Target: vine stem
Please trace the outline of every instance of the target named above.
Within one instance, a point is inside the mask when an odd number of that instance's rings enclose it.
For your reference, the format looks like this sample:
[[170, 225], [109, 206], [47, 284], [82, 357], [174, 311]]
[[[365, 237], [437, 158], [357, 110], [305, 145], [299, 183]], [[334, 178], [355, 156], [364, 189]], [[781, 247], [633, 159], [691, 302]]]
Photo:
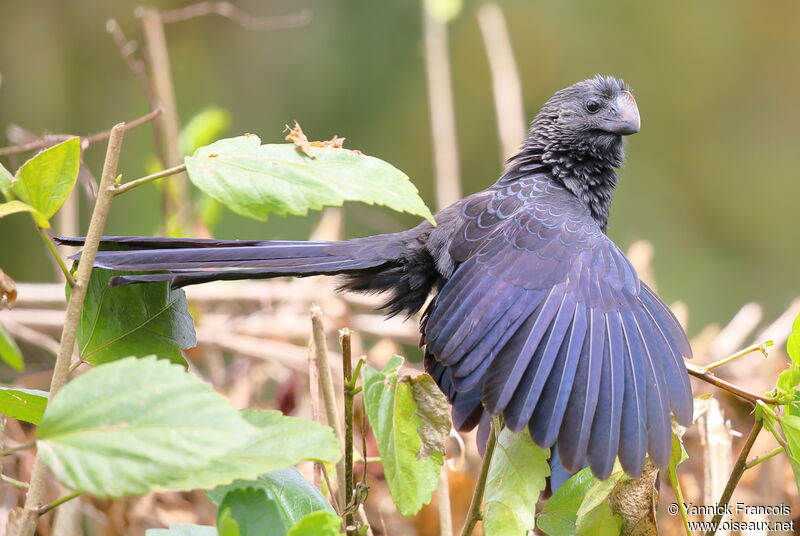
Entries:
[[784, 446], [779, 446], [774, 449], [768, 453], [761, 456], [755, 458], [751, 460], [746, 463], [745, 469], [750, 469], [771, 458], [777, 455], [782, 453], [786, 450]]
[[351, 536], [356, 534], [355, 520], [350, 502], [354, 499], [353, 490], [354, 486], [353, 465], [353, 413], [354, 397], [351, 340], [351, 334], [349, 329], [345, 328], [340, 331], [340, 342], [342, 350], [343, 366], [344, 402], [344, 419], [345, 424], [344, 439], [344, 464], [345, 476], [343, 484], [345, 501], [344, 505], [345, 511], [345, 530], [347, 535]]
[[471, 536], [478, 521], [482, 519], [482, 503], [490, 465], [497, 441], [498, 427], [497, 419], [492, 419], [491, 426], [478, 481], [472, 497], [469, 509], [469, 515], [462, 531], [461, 536]]
[[[75, 281], [67, 306], [65, 321], [50, 387], [50, 399], [68, 382], [70, 363], [75, 346], [77, 330], [93, 267], [103, 229], [107, 220], [114, 195], [114, 183], [126, 124], [120, 123], [111, 128], [99, 189], [81, 258], [78, 265]], [[33, 536], [40, 513], [40, 507], [43, 501], [45, 482], [45, 465], [38, 453], [34, 461], [30, 484], [23, 511], [16, 526], [9, 532], [16, 536]]]
[[685, 363], [688, 373], [693, 376], [704, 381], [729, 392], [753, 404], [759, 401], [763, 402], [767, 404], [774, 405], [778, 403], [777, 399], [773, 397], [767, 397], [754, 393], [729, 382], [718, 377], [711, 372], [706, 368], [689, 363]]
[[[319, 372], [319, 378], [328, 425], [332, 428], [340, 444], [344, 443], [343, 433], [339, 421], [339, 415], [331, 369], [328, 358], [327, 344], [325, 336], [325, 330], [322, 319], [322, 309], [316, 304], [311, 307], [310, 313], [312, 324], [312, 340], [316, 365]], [[344, 494], [345, 472], [344, 456], [335, 466], [337, 482], [339, 503], [343, 509], [347, 507], [348, 499]], [[335, 490], [330, 489], [332, 496]]]
[[73, 492], [58, 499], [46, 505], [41, 506], [37, 511], [40, 516], [45, 514], [58, 506], [80, 496], [82, 494], [79, 492]]
[[150, 175], [118, 185], [114, 186], [113, 191], [114, 195], [120, 195], [132, 189], [155, 180], [173, 175], [186, 171], [186, 167], [185, 164], [181, 164]]
[[42, 228], [36, 225], [37, 231], [42, 240], [47, 247], [52, 256], [56, 261], [68, 284], [71, 288], [75, 286], [75, 280], [59, 254], [55, 246], [50, 238]]
[[[757, 437], [763, 428], [763, 424], [761, 420], [756, 420], [734, 466], [731, 474], [722, 495], [717, 503], [718, 510], [723, 509], [729, 502], [737, 485], [747, 467], [747, 459], [754, 444]], [[711, 521], [711, 527], [706, 531], [705, 536], [713, 536], [716, 532], [724, 513], [724, 511], [715, 514]]]

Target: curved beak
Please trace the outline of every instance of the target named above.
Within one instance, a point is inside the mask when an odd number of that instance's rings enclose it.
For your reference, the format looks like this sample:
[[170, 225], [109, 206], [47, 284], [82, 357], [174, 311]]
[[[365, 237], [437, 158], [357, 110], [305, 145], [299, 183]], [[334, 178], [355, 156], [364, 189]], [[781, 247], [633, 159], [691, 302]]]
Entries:
[[621, 135], [628, 135], [637, 133], [640, 129], [641, 125], [639, 111], [635, 100], [632, 94], [628, 91], [621, 91], [615, 99], [614, 106], [615, 113], [613, 117], [609, 118], [605, 121], [604, 129], [609, 132]]

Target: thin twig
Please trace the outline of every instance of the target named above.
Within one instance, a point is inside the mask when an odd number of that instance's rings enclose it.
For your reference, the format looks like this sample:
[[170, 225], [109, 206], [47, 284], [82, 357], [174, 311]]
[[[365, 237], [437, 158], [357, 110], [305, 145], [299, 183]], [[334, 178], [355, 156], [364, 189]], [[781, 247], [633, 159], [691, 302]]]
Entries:
[[490, 465], [499, 432], [499, 428], [497, 419], [493, 419], [491, 425], [479, 476], [470, 504], [468, 517], [460, 536], [471, 536], [472, 533], [477, 523], [482, 517], [482, 503]]
[[744, 400], [754, 404], [759, 400], [765, 403], [773, 405], [778, 403], [777, 399], [773, 397], [768, 397], [757, 394], [740, 387], [716, 376], [705, 368], [694, 365], [690, 363], [686, 363], [686, 367], [689, 374], [729, 392]]
[[162, 178], [186, 171], [186, 167], [184, 163], [179, 165], [175, 166], [150, 175], [121, 184], [114, 187], [114, 195], [119, 195], [139, 186], [156, 180]]
[[[67, 307], [65, 322], [50, 388], [50, 397], [55, 396], [68, 380], [70, 362], [75, 346], [77, 330], [93, 266], [103, 229], [107, 220], [114, 195], [113, 189], [125, 127], [124, 123], [120, 123], [111, 129], [100, 185], [81, 258], [76, 273], [76, 282], [72, 290]], [[37, 454], [33, 466], [30, 486], [19, 522], [11, 533], [20, 536], [32, 536], [35, 531], [45, 486], [45, 466], [41, 457]]]
[[745, 469], [750, 469], [771, 458], [782, 453], [786, 450], [783, 446], [779, 446], [773, 450], [768, 453], [761, 456], [756, 457], [745, 464]]
[[126, 64], [149, 99], [152, 104], [153, 100], [149, 81], [147, 77], [147, 71], [145, 63], [134, 55], [138, 47], [138, 43], [128, 39], [115, 19], [111, 18], [106, 22], [106, 30], [111, 36], [119, 50], [121, 57]]
[[431, 13], [427, 4], [431, 0], [421, 0], [423, 16], [424, 44], [424, 55], [426, 68], [431, 128], [434, 156], [436, 203], [439, 209], [449, 206], [462, 197], [457, 139], [447, 32], [447, 23]]
[[[46, 148], [71, 138], [75, 138], [75, 135], [69, 134], [52, 134], [43, 136], [39, 139], [25, 144], [0, 148], [0, 156], [4, 156], [8, 155], [37, 150]], [[159, 107], [147, 114], [131, 121], [127, 123], [123, 123], [125, 131], [129, 130], [145, 123], [157, 117], [162, 111]], [[84, 149], [90, 145], [108, 139], [110, 135], [110, 131], [103, 131], [87, 136], [81, 138], [81, 145]]]
[[75, 280], [57, 250], [51, 239], [42, 228], [36, 225], [37, 230], [40, 237], [60, 269], [70, 287], [75, 286]]
[[312, 16], [312, 11], [307, 8], [292, 14], [279, 16], [257, 17], [245, 13], [229, 2], [217, 1], [206, 1], [173, 10], [161, 11], [161, 18], [164, 23], [172, 23], [181, 22], [195, 18], [212, 14], [227, 18], [248, 30], [254, 31], [283, 29], [301, 26], [308, 23]]
[[4, 457], [14, 453], [31, 447], [36, 444], [34, 439], [27, 441], [1, 451], [0, 452], [0, 457]]
[[440, 536], [453, 536], [453, 528], [448, 471], [446, 464], [441, 467], [439, 481], [437, 489], [439, 524], [440, 529], [439, 532]]
[[746, 468], [747, 458], [753, 446], [758, 435], [762, 429], [763, 425], [761, 420], [757, 420], [754, 425], [736, 462], [730, 477], [721, 497], [716, 504], [718, 512], [714, 516], [711, 521], [711, 528], [706, 531], [705, 536], [713, 536], [716, 532], [719, 524], [724, 514], [725, 506], [728, 504], [739, 481]]
[[731, 362], [752, 352], [759, 351], [763, 354], [765, 358], [769, 356], [769, 351], [766, 349], [774, 345], [772, 340], [766, 340], [764, 342], [752, 345], [733, 354], [707, 365], [702, 366], [706, 371], [710, 371]]
[[43, 515], [57, 507], [71, 500], [80, 496], [82, 492], [73, 492], [54, 501], [46, 505], [41, 506], [37, 511], [39, 516]]
[[356, 532], [355, 521], [350, 503], [353, 499], [354, 482], [353, 471], [353, 407], [354, 403], [353, 382], [354, 378], [352, 367], [351, 332], [345, 328], [340, 331], [340, 340], [342, 352], [344, 395], [344, 422], [345, 426], [344, 437], [344, 464], [345, 476], [343, 485], [346, 509], [345, 514], [345, 530], [348, 536], [353, 536]]
[[[328, 424], [333, 430], [340, 444], [343, 445], [343, 433], [339, 421], [339, 414], [331, 369], [328, 359], [327, 345], [322, 317], [322, 311], [318, 305], [313, 305], [310, 311], [312, 326], [314, 353], [320, 377], [320, 383]], [[339, 504], [345, 509], [349, 500], [345, 495], [345, 465], [343, 457], [336, 465]]]
[[28, 483], [13, 478], [3, 474], [0, 474], [0, 481], [11, 485], [21, 489], [26, 489], [29, 487]]
[[485, 46], [490, 69], [502, 161], [508, 159], [518, 151], [525, 135], [525, 118], [520, 78], [511, 43], [508, 29], [502, 9], [496, 2], [491, 2], [478, 7], [477, 16]]
[[332, 505], [337, 514], [341, 515], [342, 510], [338, 502], [334, 488], [331, 484], [327, 470], [323, 463], [318, 462], [314, 464], [319, 468], [319, 469], [322, 474], [328, 490]]

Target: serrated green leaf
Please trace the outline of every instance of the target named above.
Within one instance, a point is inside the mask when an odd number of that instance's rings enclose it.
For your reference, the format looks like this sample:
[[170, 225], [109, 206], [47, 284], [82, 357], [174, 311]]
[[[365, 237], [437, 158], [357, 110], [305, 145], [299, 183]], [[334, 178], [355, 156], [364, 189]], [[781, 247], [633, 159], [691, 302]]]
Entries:
[[433, 444], [422, 440], [431, 418], [423, 419], [423, 413], [415, 400], [411, 381], [407, 378], [399, 379], [397, 371], [404, 360], [395, 355], [382, 371], [367, 367], [365, 372], [364, 389], [364, 402], [371, 426], [376, 438], [388, 486], [395, 504], [403, 515], [412, 515], [418, 512], [423, 504], [427, 504], [438, 484], [440, 470], [443, 463], [443, 450], [433, 451]]
[[182, 130], [180, 134], [180, 144], [183, 154], [189, 155], [201, 147], [209, 144], [220, 137], [229, 127], [231, 122], [230, 113], [226, 110], [212, 106], [204, 109], [191, 118]]
[[184, 158], [190, 180], [200, 189], [238, 214], [264, 222], [271, 213], [282, 216], [288, 214], [305, 215], [309, 209], [319, 210], [325, 206], [341, 206], [344, 201], [355, 201], [386, 206], [394, 210], [419, 215], [434, 223], [433, 216], [420, 197], [416, 188], [404, 173], [384, 161], [351, 150], [331, 148], [312, 148], [315, 158], [307, 157], [292, 144], [262, 144], [255, 134], [221, 140], [197, 150], [193, 156]]
[[606, 481], [595, 480], [588, 490], [577, 512], [576, 527], [576, 535], [581, 536], [619, 536], [623, 522], [622, 517], [612, 511], [610, 496], [620, 482], [628, 478], [616, 463], [614, 471]]
[[787, 353], [795, 365], [800, 365], [800, 315], [798, 315], [793, 323], [792, 331], [787, 340]]
[[38, 425], [47, 405], [48, 393], [44, 391], [4, 387], [0, 387], [0, 413], [16, 419]]
[[297, 469], [293, 467], [258, 476], [256, 480], [236, 480], [231, 484], [218, 487], [206, 493], [215, 504], [219, 505], [227, 493], [233, 489], [256, 488], [264, 490], [268, 498], [276, 504], [284, 525], [288, 527], [293, 525], [307, 515], [313, 512], [321, 511], [334, 512], [332, 507], [316, 487], [303, 478]]
[[217, 536], [218, 534], [216, 527], [186, 524], [172, 524], [169, 529], [148, 529], [145, 534], [147, 536]]
[[341, 520], [336, 514], [326, 511], [319, 511], [307, 515], [295, 524], [289, 531], [287, 536], [338, 536], [343, 533], [340, 532]]
[[20, 371], [24, 370], [24, 361], [20, 350], [11, 336], [7, 332], [4, 327], [0, 323], [0, 359], [15, 370]]
[[107, 284], [112, 276], [131, 273], [100, 269], [93, 269], [77, 335], [80, 356], [89, 363], [95, 365], [131, 356], [157, 355], [161, 358], [186, 365], [180, 350], [195, 347], [196, 341], [193, 320], [189, 314], [186, 298], [182, 289], [171, 289], [168, 282], [111, 287]]
[[33, 207], [24, 202], [17, 200], [13, 200], [0, 204], [0, 218], [16, 213], [27, 212], [31, 214], [37, 226], [43, 229], [49, 228], [50, 226], [48, 219]]
[[12, 201], [15, 197], [13, 193], [12, 185], [14, 178], [12, 174], [0, 163], [0, 194], [4, 197], [6, 201]]
[[128, 358], [98, 367], [68, 383], [48, 404], [37, 432], [39, 454], [61, 482], [69, 488], [99, 497], [118, 497], [169, 489], [169, 484], [191, 472], [208, 467], [212, 461], [245, 444], [258, 432], [229, 405], [226, 399], [179, 366], [152, 356], [145, 358]]
[[51, 218], [63, 204], [69, 196], [75, 184], [78, 175], [81, 151], [79, 138], [74, 137], [42, 151], [31, 158], [18, 169], [12, 187], [14, 194], [21, 200], [35, 208], [47, 219]]
[[800, 493], [800, 417], [793, 415], [785, 415], [780, 420], [780, 425], [787, 443], [786, 452], [790, 460], [798, 490]]
[[287, 529], [280, 516], [276, 504], [269, 500], [264, 490], [256, 488], [242, 488], [229, 491], [223, 499], [218, 510], [217, 525], [220, 536], [285, 536]]
[[575, 534], [576, 530], [577, 513], [586, 493], [596, 480], [589, 468], [585, 468], [572, 476], [557, 490], [545, 504], [541, 511], [537, 516], [537, 528], [549, 536], [571, 536]]
[[241, 412], [244, 419], [258, 430], [258, 434], [252, 436], [249, 441], [237, 449], [215, 459], [210, 466], [193, 472], [169, 484], [170, 487], [178, 489], [206, 489], [239, 479], [256, 479], [260, 475], [295, 465], [301, 461], [306, 460], [334, 463], [341, 458], [341, 448], [331, 428], [315, 422], [287, 416], [278, 411], [262, 411], [247, 409]]
[[524, 535], [535, 526], [535, 509], [539, 496], [546, 485], [546, 477], [550, 475], [548, 460], [550, 455], [549, 449], [543, 449], [534, 444], [528, 432], [515, 433], [504, 428], [499, 434], [488, 472], [484, 502], [483, 524], [486, 536], [498, 536], [516, 534]]

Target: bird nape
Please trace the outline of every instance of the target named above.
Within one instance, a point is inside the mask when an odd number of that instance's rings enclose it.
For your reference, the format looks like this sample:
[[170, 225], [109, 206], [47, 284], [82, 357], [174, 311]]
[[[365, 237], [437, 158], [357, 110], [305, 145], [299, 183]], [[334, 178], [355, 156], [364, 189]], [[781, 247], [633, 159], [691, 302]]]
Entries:
[[[557, 92], [536, 115], [522, 147], [495, 184], [436, 213], [437, 227], [427, 222], [405, 231], [338, 242], [238, 241], [107, 236], [103, 242], [128, 246], [128, 251], [99, 251], [95, 265], [107, 269], [158, 273], [118, 276], [111, 285], [167, 280], [177, 287], [212, 281], [326, 274], [343, 276], [340, 290], [388, 294], [382, 309], [389, 315], [419, 312], [432, 292], [436, 294], [422, 315], [421, 328], [425, 367], [451, 402], [454, 425], [467, 431], [499, 414], [505, 426], [516, 432], [527, 428], [534, 442], [543, 448], [556, 447], [563, 466], [572, 471], [588, 464], [599, 479], [608, 478], [617, 457], [626, 473], [640, 475], [647, 453], [658, 467], [667, 467], [671, 450], [671, 412], [683, 426], [692, 423], [692, 396], [683, 358], [692, 354], [683, 330], [667, 306], [639, 278], [627, 258], [605, 234], [613, 192], [624, 157], [623, 136], [638, 132], [641, 125], [636, 102], [623, 81], [598, 75]], [[60, 239], [63, 244], [81, 245], [83, 239]]]

